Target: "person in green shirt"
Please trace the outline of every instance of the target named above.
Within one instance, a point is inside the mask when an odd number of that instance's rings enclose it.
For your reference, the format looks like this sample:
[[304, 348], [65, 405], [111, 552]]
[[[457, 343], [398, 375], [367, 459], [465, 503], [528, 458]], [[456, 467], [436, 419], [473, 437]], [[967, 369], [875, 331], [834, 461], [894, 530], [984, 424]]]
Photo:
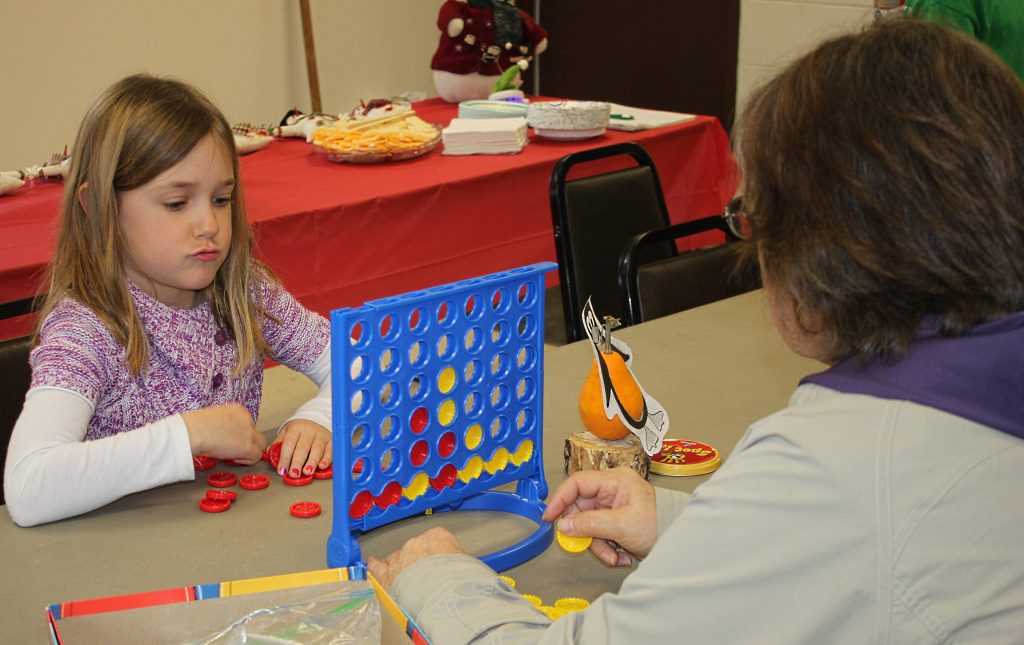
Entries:
[[1024, 0], [906, 0], [906, 15], [941, 23], [971, 35], [987, 45], [1013, 70], [1018, 78], [1024, 81]]

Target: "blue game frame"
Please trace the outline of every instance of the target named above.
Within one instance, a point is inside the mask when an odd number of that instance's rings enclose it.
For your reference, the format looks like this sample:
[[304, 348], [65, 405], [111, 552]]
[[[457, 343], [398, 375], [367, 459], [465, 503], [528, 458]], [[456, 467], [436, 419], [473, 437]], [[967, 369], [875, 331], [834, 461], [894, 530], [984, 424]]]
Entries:
[[[547, 262], [369, 302], [360, 307], [331, 311], [334, 497], [333, 530], [327, 544], [327, 561], [332, 568], [364, 564], [357, 537], [368, 530], [414, 515], [455, 510], [488, 510], [516, 513], [538, 524], [537, 530], [523, 541], [479, 558], [498, 572], [541, 554], [553, 540], [552, 524], [541, 520], [548, 490], [543, 470], [543, 412], [544, 276], [557, 265]], [[515, 492], [491, 490], [516, 481]]]

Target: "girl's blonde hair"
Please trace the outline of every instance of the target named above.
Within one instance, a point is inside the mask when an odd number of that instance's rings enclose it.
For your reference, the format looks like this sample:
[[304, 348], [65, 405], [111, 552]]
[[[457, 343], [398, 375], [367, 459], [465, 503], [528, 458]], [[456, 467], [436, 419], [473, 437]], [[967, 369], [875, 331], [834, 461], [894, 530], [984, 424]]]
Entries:
[[54, 257], [49, 269], [49, 290], [38, 316], [36, 340], [43, 320], [61, 299], [70, 297], [88, 306], [126, 349], [126, 365], [133, 374], [140, 375], [148, 359], [149, 343], [129, 291], [123, 260], [125, 245], [120, 225], [118, 196], [121, 192], [139, 188], [183, 160], [199, 142], [211, 133], [231, 157], [235, 185], [232, 197], [232, 238], [227, 256], [212, 284], [203, 291], [218, 324], [234, 336], [238, 350], [236, 370], [269, 352], [262, 331], [263, 307], [253, 297], [253, 281], [258, 278], [274, 279], [268, 268], [251, 258], [252, 239], [243, 198], [238, 158], [231, 128], [219, 110], [197, 90], [180, 81], [137, 74], [121, 80], [101, 95], [84, 117], [74, 145], [60, 212], [61, 220]]

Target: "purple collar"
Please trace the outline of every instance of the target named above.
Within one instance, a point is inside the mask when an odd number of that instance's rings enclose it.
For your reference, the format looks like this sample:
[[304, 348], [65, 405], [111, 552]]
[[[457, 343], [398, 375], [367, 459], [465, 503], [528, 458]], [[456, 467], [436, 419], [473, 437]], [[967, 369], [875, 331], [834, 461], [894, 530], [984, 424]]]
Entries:
[[863, 394], [882, 398], [906, 400], [933, 407], [1024, 439], [1024, 311], [1000, 319], [976, 326], [964, 335], [956, 337], [943, 337], [926, 325], [918, 332], [907, 356], [896, 362], [870, 360], [862, 364], [855, 358], [843, 360], [825, 371], [805, 377], [800, 383], [811, 383], [846, 393]]

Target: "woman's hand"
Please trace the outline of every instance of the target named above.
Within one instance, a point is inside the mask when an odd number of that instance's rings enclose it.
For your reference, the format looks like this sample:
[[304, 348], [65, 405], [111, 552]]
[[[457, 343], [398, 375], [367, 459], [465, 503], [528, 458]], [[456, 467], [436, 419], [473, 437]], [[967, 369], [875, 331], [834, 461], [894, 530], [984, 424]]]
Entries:
[[645, 558], [657, 540], [657, 522], [654, 488], [632, 469], [621, 467], [612, 470], [600, 471], [591, 470], [575, 472], [552, 494], [543, 517], [544, 521], [553, 521], [561, 516], [557, 529], [567, 536], [594, 537], [590, 550], [603, 562], [609, 566], [624, 566], [632, 563], [632, 557]]
[[332, 436], [330, 431], [315, 422], [303, 419], [294, 419], [286, 424], [276, 438], [282, 443], [278, 469], [280, 475], [294, 478], [311, 475], [317, 470], [324, 470], [332, 464]]
[[247, 465], [260, 461], [262, 451], [266, 445], [266, 440], [256, 429], [252, 417], [246, 408], [236, 402], [187, 412], [181, 414], [188, 430], [191, 450], [193, 455], [204, 455], [221, 459], [231, 459]]
[[400, 549], [393, 552], [384, 561], [370, 556], [367, 561], [368, 568], [384, 589], [388, 589], [402, 570], [419, 560], [432, 555], [465, 553], [458, 541], [448, 530], [439, 527], [430, 529], [419, 536], [412, 538]]

